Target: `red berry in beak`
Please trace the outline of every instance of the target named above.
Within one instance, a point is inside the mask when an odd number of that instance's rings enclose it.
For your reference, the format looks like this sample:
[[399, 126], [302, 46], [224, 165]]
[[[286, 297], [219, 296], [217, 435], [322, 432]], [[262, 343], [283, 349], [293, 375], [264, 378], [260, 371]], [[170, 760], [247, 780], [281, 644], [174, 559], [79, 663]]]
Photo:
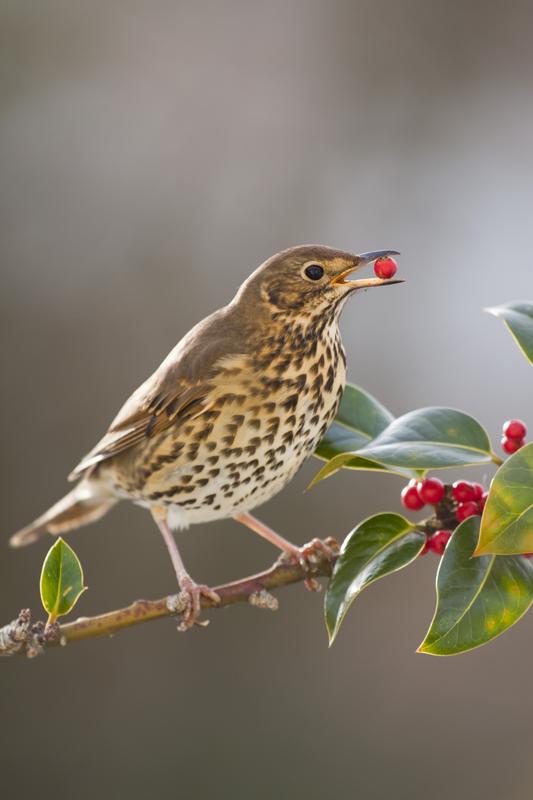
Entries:
[[381, 279], [390, 279], [397, 273], [397, 263], [392, 257], [384, 257], [376, 260], [374, 267], [374, 271], [376, 276]]

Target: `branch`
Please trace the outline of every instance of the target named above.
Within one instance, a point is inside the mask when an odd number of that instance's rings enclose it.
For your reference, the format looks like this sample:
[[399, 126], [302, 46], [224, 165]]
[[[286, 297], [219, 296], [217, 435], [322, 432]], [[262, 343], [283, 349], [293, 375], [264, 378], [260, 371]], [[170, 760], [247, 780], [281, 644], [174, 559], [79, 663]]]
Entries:
[[[59, 645], [64, 646], [72, 642], [102, 636], [109, 636], [125, 628], [164, 617], [180, 615], [187, 609], [187, 597], [181, 593], [154, 600], [137, 600], [127, 607], [91, 617], [82, 617], [72, 622], [47, 626], [41, 621], [32, 624], [30, 611], [23, 608], [17, 619], [0, 629], [0, 656], [20, 654], [31, 658], [42, 653], [46, 649]], [[216, 603], [208, 598], [202, 597], [200, 606], [204, 609], [220, 608], [242, 602], [247, 602], [259, 608], [278, 610], [278, 601], [269, 591], [304, 580], [315, 584], [313, 588], [319, 588], [314, 578], [330, 576], [336, 559], [329, 559], [317, 548], [309, 558], [307, 570], [297, 563], [288, 562], [284, 555], [268, 570], [235, 582], [225, 584], [214, 588], [220, 599], [220, 603]], [[324, 542], [337, 553], [339, 545], [334, 539], [328, 538]]]

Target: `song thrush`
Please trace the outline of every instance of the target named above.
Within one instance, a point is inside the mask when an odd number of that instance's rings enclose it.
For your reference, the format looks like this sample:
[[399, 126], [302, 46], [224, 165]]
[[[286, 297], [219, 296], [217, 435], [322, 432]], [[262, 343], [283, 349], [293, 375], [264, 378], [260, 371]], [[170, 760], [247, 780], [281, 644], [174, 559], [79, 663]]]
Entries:
[[198, 618], [201, 594], [218, 599], [212, 590], [191, 580], [181, 559], [171, 530], [232, 516], [299, 561], [309, 552], [293, 545], [251, 515], [250, 511], [279, 492], [313, 451], [335, 416], [345, 384], [345, 357], [338, 326], [339, 315], [348, 297], [361, 289], [400, 282], [375, 278], [351, 281], [349, 277], [358, 267], [397, 251], [387, 250], [356, 255], [322, 246], [298, 246], [268, 258], [242, 285], [231, 302], [196, 325], [177, 345], [153, 374], [135, 391], [112, 422], [106, 434], [73, 471], [69, 479], [81, 479], [74, 489], [34, 522], [10, 538], [13, 547], [28, 544], [46, 533], [60, 535], [102, 517], [119, 499], [128, 499], [150, 510], [166, 542], [181, 590], [188, 593], [189, 607], [182, 627], [190, 627]]

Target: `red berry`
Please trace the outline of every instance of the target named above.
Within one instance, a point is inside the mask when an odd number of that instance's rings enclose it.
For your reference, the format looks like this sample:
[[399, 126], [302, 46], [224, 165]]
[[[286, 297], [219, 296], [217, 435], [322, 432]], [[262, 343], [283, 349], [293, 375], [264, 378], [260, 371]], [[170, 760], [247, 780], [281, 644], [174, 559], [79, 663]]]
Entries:
[[392, 257], [384, 257], [376, 260], [374, 267], [375, 274], [378, 278], [385, 279], [389, 279], [393, 277], [397, 271], [397, 263]]
[[479, 508], [480, 512], [482, 512], [485, 506], [488, 496], [489, 492], [483, 492], [483, 493], [478, 503]]
[[419, 510], [424, 507], [425, 503], [420, 498], [418, 494], [417, 487], [414, 485], [408, 485], [401, 491], [401, 501], [405, 508], [412, 510]]
[[512, 419], [505, 422], [503, 426], [503, 436], [512, 439], [516, 439], [520, 440], [525, 438], [527, 431], [525, 424], [520, 420], [516, 419]]
[[424, 504], [436, 505], [441, 502], [445, 494], [445, 486], [438, 478], [428, 478], [419, 482], [417, 486], [418, 495]]
[[479, 515], [478, 503], [471, 501], [467, 501], [469, 502], [460, 503], [457, 508], [456, 513], [456, 517], [459, 522], [461, 522], [468, 518], [472, 516]]
[[462, 503], [474, 500], [476, 499], [476, 491], [473, 485], [466, 481], [455, 481], [452, 486], [452, 496], [458, 503]]
[[501, 444], [503, 451], [509, 454], [512, 454], [519, 450], [525, 443], [524, 439], [508, 438], [504, 436], [501, 441]]
[[475, 493], [475, 499], [479, 502], [485, 492], [485, 488], [482, 484], [478, 483], [473, 483], [472, 485], [474, 489]]
[[429, 541], [429, 549], [438, 555], [442, 555], [448, 542], [452, 535], [452, 532], [448, 530], [440, 530], [432, 535]]

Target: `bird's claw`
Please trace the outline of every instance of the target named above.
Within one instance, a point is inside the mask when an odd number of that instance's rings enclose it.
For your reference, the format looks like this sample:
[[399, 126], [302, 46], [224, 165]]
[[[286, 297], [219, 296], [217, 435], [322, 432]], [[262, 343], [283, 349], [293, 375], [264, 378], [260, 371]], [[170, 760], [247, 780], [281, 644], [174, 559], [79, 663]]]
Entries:
[[303, 583], [309, 591], [320, 592], [321, 586], [317, 580], [312, 574], [320, 562], [324, 560], [332, 561], [336, 555], [336, 549], [328, 543], [318, 538], [314, 538], [300, 548], [295, 548], [295, 551], [291, 554], [292, 560], [297, 562], [305, 573], [310, 573]]
[[205, 627], [209, 621], [198, 622], [198, 618], [201, 612], [201, 598], [206, 597], [217, 605], [220, 601], [220, 596], [213, 590], [205, 584], [197, 584], [190, 576], [186, 575], [180, 580], [180, 594], [184, 595], [187, 602], [187, 607], [183, 613], [181, 622], [178, 626], [178, 631], [185, 632], [195, 625]]
[[314, 539], [304, 545], [300, 550], [304, 558], [307, 562], [316, 563], [324, 559], [331, 561], [335, 557], [336, 553], [333, 547], [327, 542], [315, 537]]

